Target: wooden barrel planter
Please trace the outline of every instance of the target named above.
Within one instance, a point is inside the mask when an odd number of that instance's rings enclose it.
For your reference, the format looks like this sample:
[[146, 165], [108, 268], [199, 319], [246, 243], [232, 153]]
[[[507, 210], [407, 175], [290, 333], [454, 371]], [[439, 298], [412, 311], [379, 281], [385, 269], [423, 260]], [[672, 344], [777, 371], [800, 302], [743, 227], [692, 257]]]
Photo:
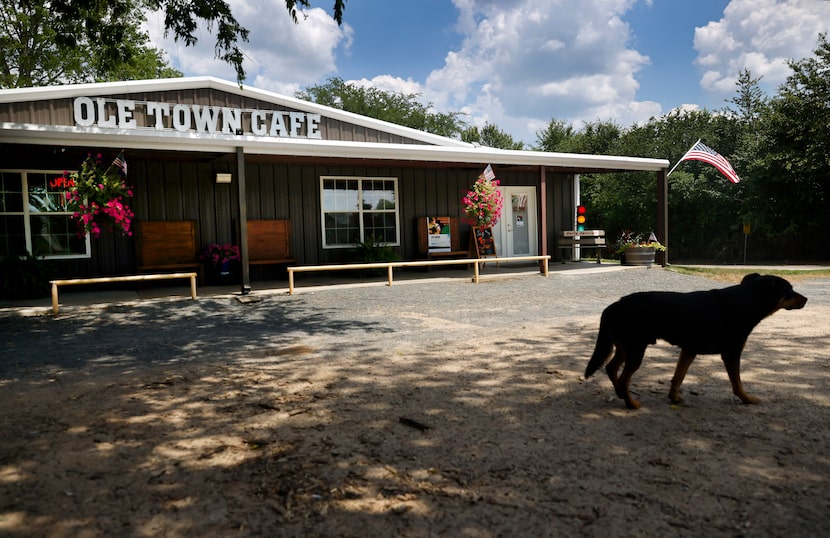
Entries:
[[624, 265], [643, 266], [649, 266], [655, 262], [656, 249], [653, 247], [634, 247], [628, 248], [622, 253], [622, 260]]

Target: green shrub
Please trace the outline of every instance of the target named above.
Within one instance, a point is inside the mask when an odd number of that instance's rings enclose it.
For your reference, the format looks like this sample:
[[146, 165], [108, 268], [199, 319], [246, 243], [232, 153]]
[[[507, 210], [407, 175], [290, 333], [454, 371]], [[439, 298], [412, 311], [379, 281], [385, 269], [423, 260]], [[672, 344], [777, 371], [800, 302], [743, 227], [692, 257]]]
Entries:
[[[355, 258], [358, 263], [378, 263], [399, 261], [400, 257], [395, 252], [393, 248], [380, 242], [376, 237], [372, 235], [367, 238], [364, 242], [358, 244], [356, 248]], [[365, 274], [372, 275], [378, 275], [385, 274], [385, 269], [373, 269], [365, 271]]]
[[7, 256], [0, 259], [0, 296], [12, 299], [23, 299], [44, 297], [50, 295], [50, 274], [48, 266], [45, 261], [28, 253], [24, 256]]

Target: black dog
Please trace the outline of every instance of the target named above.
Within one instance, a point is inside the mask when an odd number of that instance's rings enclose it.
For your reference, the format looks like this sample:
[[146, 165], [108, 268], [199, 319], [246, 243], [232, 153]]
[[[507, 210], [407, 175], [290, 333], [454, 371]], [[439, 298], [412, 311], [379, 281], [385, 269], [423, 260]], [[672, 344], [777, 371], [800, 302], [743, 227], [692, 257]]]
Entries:
[[[637, 409], [641, 404], [631, 396], [629, 389], [631, 377], [640, 366], [647, 346], [655, 343], [658, 338], [680, 347], [681, 351], [669, 393], [669, 399], [675, 403], [682, 403], [679, 390], [690, 364], [697, 354], [720, 354], [726, 368], [734, 393], [745, 403], [759, 403], [758, 399], [745, 393], [740, 377], [740, 359], [747, 337], [760, 321], [782, 308], [789, 310], [803, 308], [807, 299], [794, 291], [790, 283], [778, 276], [751, 274], [744, 277], [741, 284], [720, 289], [687, 293], [669, 292], [642, 292], [629, 295], [610, 305], [602, 313], [599, 332], [594, 352], [585, 370], [585, 378], [591, 376], [606, 360], [616, 347], [613, 358], [605, 368], [618, 396], [624, 400], [628, 408]], [[622, 374], [618, 376], [619, 367], [623, 366]]]

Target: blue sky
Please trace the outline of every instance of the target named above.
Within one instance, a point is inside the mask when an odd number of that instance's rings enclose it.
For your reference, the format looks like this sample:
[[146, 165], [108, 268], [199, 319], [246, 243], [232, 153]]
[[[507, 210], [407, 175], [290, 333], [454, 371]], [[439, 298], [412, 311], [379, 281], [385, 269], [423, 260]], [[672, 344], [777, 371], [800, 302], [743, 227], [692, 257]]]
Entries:
[[[537, 133], [553, 118], [578, 126], [587, 121], [610, 120], [626, 126], [681, 108], [722, 109], [735, 94], [735, 78], [744, 67], [762, 78], [762, 88], [772, 93], [789, 73], [785, 60], [812, 56], [819, 33], [830, 29], [830, 2], [823, 0], [347, 0], [343, 27], [329, 17], [333, 0], [312, 0], [314, 8], [301, 14], [299, 24], [293, 25], [282, 0], [228, 0], [238, 20], [252, 32], [250, 42], [245, 44], [247, 85], [292, 96], [297, 90], [335, 77], [385, 90], [418, 94], [438, 111], [461, 111], [468, 123], [481, 126], [489, 122], [529, 145], [535, 145]], [[187, 48], [159, 35], [160, 17], [151, 13], [147, 29], [157, 45], [167, 52], [169, 61], [187, 75], [209, 75], [235, 80], [233, 69], [213, 57], [213, 37], [205, 30], [197, 47]]]

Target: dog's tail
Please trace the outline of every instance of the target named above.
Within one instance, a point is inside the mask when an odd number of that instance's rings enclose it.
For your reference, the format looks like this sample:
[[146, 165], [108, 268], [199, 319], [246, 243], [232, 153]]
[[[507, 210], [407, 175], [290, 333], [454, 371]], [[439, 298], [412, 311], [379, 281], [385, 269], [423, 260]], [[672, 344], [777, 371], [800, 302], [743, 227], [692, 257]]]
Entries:
[[600, 326], [594, 352], [586, 368], [584, 376], [586, 379], [595, 373], [605, 362], [613, 350], [613, 342], [609, 328], [608, 313], [606, 309], [601, 318]]

